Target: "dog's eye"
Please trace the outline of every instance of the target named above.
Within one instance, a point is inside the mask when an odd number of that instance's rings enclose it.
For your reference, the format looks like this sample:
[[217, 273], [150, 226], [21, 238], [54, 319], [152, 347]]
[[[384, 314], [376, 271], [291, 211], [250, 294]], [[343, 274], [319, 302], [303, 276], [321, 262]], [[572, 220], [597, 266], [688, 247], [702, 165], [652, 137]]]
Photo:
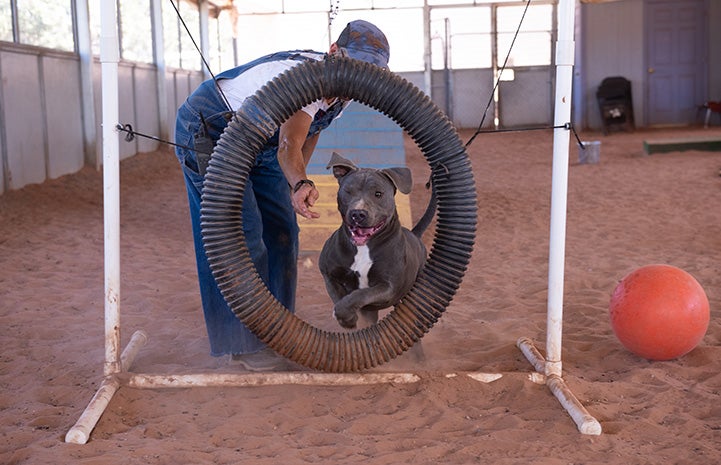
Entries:
[[375, 193], [375, 197], [377, 198], [381, 198], [383, 195], [384, 194], [380, 191], [376, 191]]

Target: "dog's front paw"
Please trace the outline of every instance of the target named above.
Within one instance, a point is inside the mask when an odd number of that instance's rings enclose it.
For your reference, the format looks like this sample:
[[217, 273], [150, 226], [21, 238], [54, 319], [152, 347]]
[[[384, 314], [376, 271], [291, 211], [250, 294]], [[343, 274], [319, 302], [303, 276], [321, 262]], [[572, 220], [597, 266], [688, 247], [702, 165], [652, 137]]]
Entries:
[[356, 311], [344, 307], [340, 305], [336, 305], [333, 312], [333, 316], [342, 327], [348, 329], [352, 329], [356, 328], [358, 320], [358, 316]]

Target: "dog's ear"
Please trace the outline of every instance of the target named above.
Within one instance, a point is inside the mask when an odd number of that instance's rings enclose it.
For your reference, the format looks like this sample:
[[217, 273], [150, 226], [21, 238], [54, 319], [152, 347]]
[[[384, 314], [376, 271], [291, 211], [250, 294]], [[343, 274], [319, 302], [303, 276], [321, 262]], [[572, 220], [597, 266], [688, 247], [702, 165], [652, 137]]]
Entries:
[[357, 166], [351, 161], [346, 159], [336, 152], [333, 152], [331, 159], [325, 169], [332, 169], [334, 177], [339, 180], [350, 172], [356, 170]]
[[387, 176], [395, 186], [397, 190], [404, 194], [410, 194], [412, 187], [412, 177], [410, 169], [405, 167], [393, 167], [380, 170], [380, 172]]

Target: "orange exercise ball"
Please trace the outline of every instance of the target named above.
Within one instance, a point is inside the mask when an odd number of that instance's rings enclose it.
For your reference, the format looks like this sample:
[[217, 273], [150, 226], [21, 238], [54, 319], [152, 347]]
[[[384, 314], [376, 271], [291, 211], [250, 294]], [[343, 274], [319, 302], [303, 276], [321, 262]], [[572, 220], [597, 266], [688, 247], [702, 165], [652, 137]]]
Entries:
[[671, 360], [685, 355], [697, 346], [706, 333], [710, 318], [709, 302], [703, 289], [693, 276], [681, 269], [668, 265], [659, 264], [641, 267], [623, 278], [612, 293], [609, 310], [612, 329], [623, 346], [637, 355], [652, 360]]

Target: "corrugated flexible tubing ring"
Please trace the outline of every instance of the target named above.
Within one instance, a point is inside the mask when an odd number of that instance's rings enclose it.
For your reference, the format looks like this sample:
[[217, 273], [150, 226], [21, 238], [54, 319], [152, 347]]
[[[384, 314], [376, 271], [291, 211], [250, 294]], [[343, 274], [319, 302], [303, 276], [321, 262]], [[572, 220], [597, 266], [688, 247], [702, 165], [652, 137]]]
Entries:
[[[477, 206], [475, 186], [468, 157], [458, 135], [447, 118], [424, 93], [403, 78], [377, 66], [351, 59], [330, 57], [322, 61], [303, 63], [277, 77], [247, 99], [224, 131], [212, 155], [204, 182], [201, 206], [201, 225], [203, 241], [213, 274], [226, 301], [237, 316], [248, 328], [277, 353], [306, 367], [327, 372], [345, 372], [360, 371], [388, 362], [410, 348], [438, 321], [458, 289], [470, 260], [475, 238]], [[245, 186], [256, 155], [281, 124], [302, 107], [324, 97], [348, 98], [363, 103], [385, 114], [401, 126], [416, 143], [428, 161], [437, 197], [437, 220], [434, 239], [426, 264], [409, 293], [387, 315], [374, 325], [353, 331], [332, 332], [316, 328], [290, 312], [273, 297], [259, 276], [251, 260], [244, 236], [241, 211]]]

